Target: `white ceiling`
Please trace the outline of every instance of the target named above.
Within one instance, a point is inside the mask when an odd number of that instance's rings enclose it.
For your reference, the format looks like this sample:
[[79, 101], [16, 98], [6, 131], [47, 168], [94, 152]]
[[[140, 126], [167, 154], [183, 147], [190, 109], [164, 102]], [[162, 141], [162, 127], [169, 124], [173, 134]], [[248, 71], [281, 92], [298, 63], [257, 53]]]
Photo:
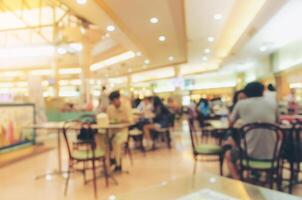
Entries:
[[[143, 55], [98, 71], [95, 75], [99, 77], [110, 76], [115, 77], [162, 67], [181, 65], [181, 73], [186, 74], [198, 73], [218, 69], [218, 59], [214, 57], [217, 44], [223, 38], [223, 31], [227, 30], [227, 23], [234, 11], [234, 7], [243, 0], [126, 0], [90, 0], [84, 5], [77, 4], [75, 0], [61, 0], [75, 13], [95, 25], [85, 34], [92, 36], [87, 40], [91, 43], [93, 59], [92, 63], [101, 61], [127, 51], [141, 51]], [[265, 55], [275, 50], [281, 46], [293, 40], [301, 38], [302, 30], [298, 25], [301, 18], [302, 0], [267, 0], [262, 9], [248, 27], [245, 32], [238, 40], [230, 55], [224, 60], [223, 65], [229, 65], [243, 59]], [[34, 66], [50, 65], [49, 57], [44, 60], [37, 59]], [[105, 37], [107, 25], [114, 25], [117, 29]], [[259, 50], [259, 46], [264, 44], [270, 46], [269, 50], [263, 54]], [[151, 24], [148, 20], [152, 17], [159, 18], [159, 24]], [[160, 35], [164, 35], [168, 38], [163, 44], [157, 40]], [[214, 20], [214, 14], [222, 14], [222, 20]], [[215, 40], [212, 44], [206, 39], [211, 35]], [[148, 59], [152, 62], [148, 66], [144, 65], [144, 59]], [[213, 50], [210, 54], [203, 53], [206, 48]], [[173, 61], [168, 60], [169, 55], [175, 57]], [[64, 63], [73, 63], [78, 66], [78, 60], [74, 62], [61, 62]], [[208, 57], [208, 61], [203, 60], [204, 55]], [[18, 67], [23, 63], [19, 61]]]
[[[216, 69], [215, 60], [213, 60], [212, 55], [214, 54], [213, 49], [215, 44], [219, 38], [224, 26], [227, 19], [236, 0], [223, 0], [225, 1], [217, 0], [185, 0], [186, 25], [187, 33], [188, 59], [188, 63], [182, 66], [182, 73], [187, 74], [215, 69]], [[219, 13], [223, 18], [220, 20], [214, 20], [214, 15]], [[210, 36], [215, 38], [215, 41], [211, 43], [207, 40]], [[204, 49], [209, 48], [212, 52], [209, 54], [205, 54]], [[203, 56], [207, 56], [209, 60], [205, 62], [203, 59]]]

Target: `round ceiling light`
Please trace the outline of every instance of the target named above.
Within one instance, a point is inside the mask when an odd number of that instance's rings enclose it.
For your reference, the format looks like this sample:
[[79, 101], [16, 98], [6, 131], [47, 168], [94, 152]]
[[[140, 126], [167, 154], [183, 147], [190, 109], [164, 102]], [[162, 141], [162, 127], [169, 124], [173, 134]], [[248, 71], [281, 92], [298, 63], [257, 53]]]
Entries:
[[157, 24], [159, 21], [159, 19], [155, 17], [151, 17], [153, 18], [150, 18], [150, 23], [155, 24]]
[[205, 56], [201, 59], [204, 61], [207, 61], [208, 59], [209, 58]]
[[212, 51], [208, 48], [207, 48], [203, 51], [207, 54], [208, 54]]
[[142, 56], [142, 53], [138, 51], [137, 53], [136, 51], [136, 56], [138, 56], [138, 57]]
[[61, 55], [63, 55], [67, 53], [67, 51], [63, 48], [61, 47], [57, 49], [57, 53]]
[[174, 61], [174, 57], [173, 56], [169, 56], [168, 59], [170, 61]]
[[162, 35], [161, 36], [160, 35], [158, 39], [160, 39], [158, 40], [162, 42], [166, 41], [166, 37]]
[[222, 18], [222, 14], [218, 14], [220, 13], [216, 14], [212, 17], [216, 20], [221, 20]]
[[76, 0], [77, 3], [81, 5], [83, 5], [87, 3], [87, 0]]
[[106, 29], [108, 30], [106, 31], [112, 32], [116, 29], [115, 28], [113, 25], [109, 25], [109, 27], [108, 25]]
[[143, 62], [147, 65], [150, 64], [150, 60], [147, 59]]
[[209, 38], [208, 36], [208, 41], [211, 42], [212, 42], [216, 39], [214, 37], [210, 36]]
[[262, 52], [268, 51], [266, 50], [268, 49], [267, 46], [262, 46], [258, 49]]

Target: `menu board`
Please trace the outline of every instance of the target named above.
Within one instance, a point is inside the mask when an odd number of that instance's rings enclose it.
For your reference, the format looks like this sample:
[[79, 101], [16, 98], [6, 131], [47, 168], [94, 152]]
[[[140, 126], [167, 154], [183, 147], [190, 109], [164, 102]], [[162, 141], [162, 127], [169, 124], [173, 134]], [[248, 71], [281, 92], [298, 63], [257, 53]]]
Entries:
[[210, 189], [203, 189], [197, 192], [192, 193], [188, 195], [177, 199], [178, 200], [239, 200], [239, 199], [231, 197], [228, 196], [222, 193], [220, 193]]
[[34, 124], [34, 116], [35, 112], [33, 104], [0, 104], [0, 149], [13, 145], [28, 142], [33, 142], [34, 136], [33, 130], [24, 129], [24, 127]]

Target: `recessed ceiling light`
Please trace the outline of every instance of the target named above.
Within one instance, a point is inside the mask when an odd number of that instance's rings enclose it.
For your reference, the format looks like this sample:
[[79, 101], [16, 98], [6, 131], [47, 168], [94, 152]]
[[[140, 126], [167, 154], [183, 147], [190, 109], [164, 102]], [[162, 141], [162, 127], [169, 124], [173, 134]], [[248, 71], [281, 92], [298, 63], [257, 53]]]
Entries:
[[87, 3], [87, 0], [76, 0], [77, 3], [81, 5], [83, 5]]
[[150, 23], [155, 24], [159, 22], [159, 19], [155, 17], [151, 17], [153, 18], [150, 18]]
[[57, 49], [57, 53], [61, 55], [66, 54], [68, 52], [63, 48], [61, 47]]
[[136, 56], [139, 56], [137, 57], [142, 56], [142, 53], [140, 52], [136, 52]]
[[268, 51], [267, 50], [267, 46], [262, 46], [258, 49], [262, 52]]
[[211, 42], [212, 42], [216, 39], [214, 37], [210, 36], [209, 38], [208, 36], [208, 41]]
[[208, 54], [212, 51], [208, 48], [207, 48], [203, 51], [207, 54]]
[[222, 14], [218, 14], [220, 13], [216, 14], [212, 17], [216, 20], [221, 20], [222, 18]]
[[147, 59], [143, 62], [147, 65], [150, 64], [150, 60]]
[[168, 59], [169, 61], [173, 61], [174, 59], [174, 57], [173, 56], [169, 56]]
[[206, 57], [205, 55], [202, 59], [203, 61], [207, 61], [208, 59], [207, 55]]
[[158, 39], [160, 40], [158, 41], [164, 42], [166, 39], [166, 37], [162, 35], [161, 36], [160, 35]]
[[108, 25], [106, 29], [108, 30], [106, 31], [113, 32], [115, 29], [116, 28], [112, 25]]

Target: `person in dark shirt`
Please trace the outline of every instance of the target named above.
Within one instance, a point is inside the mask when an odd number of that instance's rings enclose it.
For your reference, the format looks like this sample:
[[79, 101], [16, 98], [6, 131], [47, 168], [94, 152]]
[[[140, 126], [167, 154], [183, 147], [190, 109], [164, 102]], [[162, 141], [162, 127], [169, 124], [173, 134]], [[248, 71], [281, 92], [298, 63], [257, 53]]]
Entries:
[[144, 134], [147, 144], [150, 140], [151, 141], [150, 133], [153, 129], [155, 131], [160, 129], [169, 127], [170, 123], [170, 115], [171, 115], [168, 109], [163, 103], [161, 99], [157, 96], [156, 95], [153, 99], [153, 110], [154, 114], [153, 123], [147, 124], [143, 127]]

